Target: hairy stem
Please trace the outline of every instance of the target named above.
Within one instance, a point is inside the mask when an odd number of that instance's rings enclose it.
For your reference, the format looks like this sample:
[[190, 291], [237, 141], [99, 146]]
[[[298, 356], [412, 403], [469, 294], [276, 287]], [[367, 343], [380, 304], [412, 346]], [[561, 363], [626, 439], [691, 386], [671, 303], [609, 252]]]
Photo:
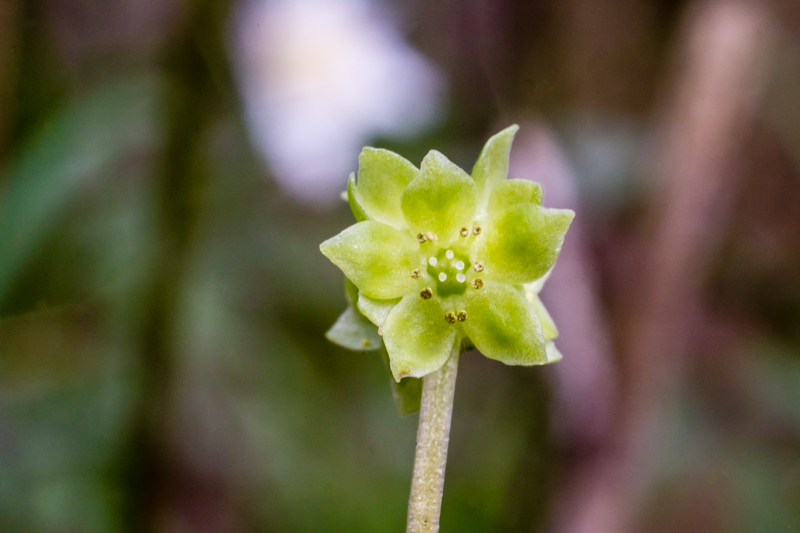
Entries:
[[424, 377], [416, 450], [407, 519], [407, 533], [438, 532], [441, 507], [455, 387], [461, 344], [456, 342], [450, 358], [439, 370]]

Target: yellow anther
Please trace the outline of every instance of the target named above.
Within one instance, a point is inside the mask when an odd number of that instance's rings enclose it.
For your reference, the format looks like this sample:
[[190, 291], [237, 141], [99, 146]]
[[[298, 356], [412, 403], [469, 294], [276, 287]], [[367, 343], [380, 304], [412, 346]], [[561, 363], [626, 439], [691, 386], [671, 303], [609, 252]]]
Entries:
[[426, 235], [427, 239], [431, 241], [435, 241], [437, 240], [437, 236], [432, 232], [428, 232], [424, 235]]
[[411, 277], [414, 279], [418, 279], [421, 275], [421, 273], [420, 269], [414, 269], [411, 274]]
[[381, 336], [382, 336], [382, 328], [380, 325], [378, 328], [378, 335]]
[[432, 292], [431, 288], [425, 288], [420, 292], [420, 296], [424, 299], [427, 300], [431, 298], [433, 293]]
[[482, 279], [480, 278], [474, 278], [472, 282], [472, 287], [475, 289], [479, 289], [483, 287], [484, 283]]
[[478, 261], [473, 264], [473, 269], [477, 272], [482, 272], [484, 269], [484, 265], [480, 262]]
[[445, 320], [449, 323], [455, 323], [457, 319], [455, 314], [451, 312], [447, 312], [445, 315]]
[[457, 320], [461, 322], [464, 322], [467, 318], [467, 312], [464, 310], [462, 310], [458, 312], [457, 316]]

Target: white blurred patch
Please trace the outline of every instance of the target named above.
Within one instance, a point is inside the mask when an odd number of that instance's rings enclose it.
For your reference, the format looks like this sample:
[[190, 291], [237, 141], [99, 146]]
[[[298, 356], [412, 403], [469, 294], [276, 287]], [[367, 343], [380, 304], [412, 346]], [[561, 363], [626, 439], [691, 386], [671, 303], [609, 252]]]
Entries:
[[414, 134], [438, 118], [443, 91], [443, 79], [439, 71], [420, 54], [407, 45], [398, 31], [376, 4], [368, 0], [252, 0], [242, 5], [235, 20], [237, 65], [251, 135], [262, 152], [281, 186], [302, 201], [320, 205], [338, 200], [340, 191], [345, 188], [348, 174], [357, 168], [357, 157], [363, 145], [376, 135], [400, 137]]

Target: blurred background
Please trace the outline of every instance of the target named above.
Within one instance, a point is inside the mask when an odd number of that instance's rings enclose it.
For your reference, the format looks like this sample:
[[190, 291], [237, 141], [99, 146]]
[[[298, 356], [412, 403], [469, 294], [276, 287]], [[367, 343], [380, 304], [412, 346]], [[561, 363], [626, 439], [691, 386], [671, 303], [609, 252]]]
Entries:
[[403, 530], [414, 450], [417, 415], [399, 416], [380, 352], [348, 352], [327, 342], [323, 335], [346, 306], [342, 274], [318, 252], [318, 244], [353, 222], [340, 194], [365, 144], [393, 149], [417, 164], [434, 147], [469, 171], [487, 137], [513, 122], [522, 125], [512, 153], [511, 176], [543, 182], [546, 206], [573, 208], [578, 213], [543, 297], [561, 331], [562, 362], [547, 368], [511, 368], [468, 353], [460, 365], [442, 519], [443, 531], [596, 533], [657, 532], [800, 532], [800, 4], [795, 0], [109, 0], [0, 0], [0, 531], [7, 532], [394, 532]]

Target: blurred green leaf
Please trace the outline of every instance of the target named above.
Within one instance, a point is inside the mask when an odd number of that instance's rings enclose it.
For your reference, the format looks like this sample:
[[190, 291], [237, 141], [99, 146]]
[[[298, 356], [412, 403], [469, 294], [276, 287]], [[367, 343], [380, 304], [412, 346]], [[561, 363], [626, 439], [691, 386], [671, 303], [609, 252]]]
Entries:
[[0, 302], [6, 297], [16, 277], [65, 207], [75, 200], [77, 193], [94, 182], [109, 179], [116, 174], [110, 166], [143, 150], [159, 146], [161, 130], [157, 117], [159, 99], [163, 86], [160, 80], [148, 77], [124, 80], [102, 87], [54, 116], [29, 143], [18, 159], [9, 167], [0, 201]]

